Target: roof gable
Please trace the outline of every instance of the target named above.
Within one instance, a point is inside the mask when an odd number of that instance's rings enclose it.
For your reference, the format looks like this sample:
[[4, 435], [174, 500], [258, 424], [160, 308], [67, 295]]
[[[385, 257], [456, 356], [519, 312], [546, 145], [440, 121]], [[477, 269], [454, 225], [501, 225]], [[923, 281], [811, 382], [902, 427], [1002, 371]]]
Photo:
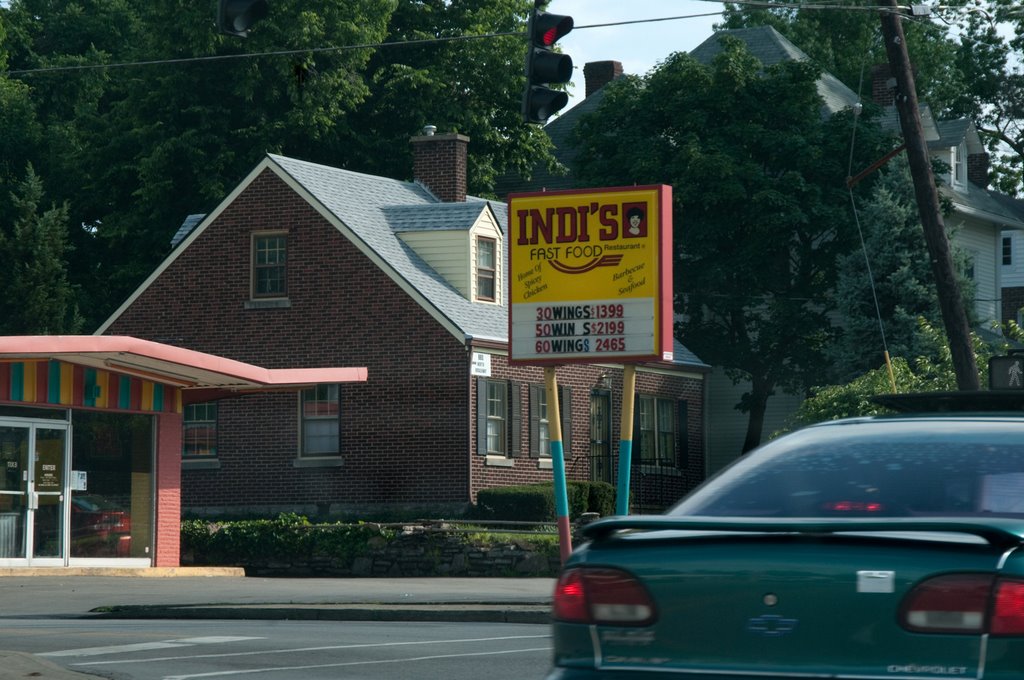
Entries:
[[[704, 64], [710, 64], [722, 50], [721, 38], [725, 36], [735, 37], [745, 43], [749, 52], [765, 66], [770, 66], [786, 61], [811, 61], [809, 56], [797, 47], [770, 25], [750, 28], [718, 31], [690, 52], [690, 56]], [[830, 73], [823, 71], [817, 83], [818, 92], [822, 99], [825, 113], [834, 114], [859, 102], [858, 95]]]

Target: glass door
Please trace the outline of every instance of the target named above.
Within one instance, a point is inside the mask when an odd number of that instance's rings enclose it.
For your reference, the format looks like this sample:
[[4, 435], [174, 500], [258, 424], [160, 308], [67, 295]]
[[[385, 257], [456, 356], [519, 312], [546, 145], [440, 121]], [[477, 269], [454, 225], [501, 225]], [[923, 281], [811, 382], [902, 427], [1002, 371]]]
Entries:
[[29, 427], [0, 425], [0, 465], [3, 471], [0, 490], [0, 560], [26, 558], [25, 542], [26, 538], [25, 525], [28, 513], [29, 445], [31, 431]]
[[0, 465], [3, 471], [0, 489], [0, 563], [46, 566], [62, 566], [66, 559], [66, 530], [67, 508], [66, 475], [68, 451], [67, 425], [63, 424], [21, 424], [0, 422]]

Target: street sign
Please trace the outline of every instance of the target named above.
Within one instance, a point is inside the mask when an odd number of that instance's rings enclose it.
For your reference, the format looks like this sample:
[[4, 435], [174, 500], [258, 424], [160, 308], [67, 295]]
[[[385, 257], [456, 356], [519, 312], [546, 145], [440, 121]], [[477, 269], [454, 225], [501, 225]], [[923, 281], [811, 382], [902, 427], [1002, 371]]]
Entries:
[[989, 386], [991, 390], [1003, 389], [1016, 390], [1024, 390], [1024, 354], [1013, 354], [1015, 355], [993, 357], [989, 358]]
[[510, 363], [535, 364], [672, 360], [672, 194], [669, 185], [627, 187], [519, 194], [509, 196], [509, 240]]

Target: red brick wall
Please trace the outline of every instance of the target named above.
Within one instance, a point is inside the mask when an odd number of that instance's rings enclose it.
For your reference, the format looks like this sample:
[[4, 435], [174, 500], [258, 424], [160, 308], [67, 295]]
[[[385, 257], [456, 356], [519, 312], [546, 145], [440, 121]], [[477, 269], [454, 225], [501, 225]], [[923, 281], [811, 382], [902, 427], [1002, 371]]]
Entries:
[[1024, 305], [1024, 287], [1004, 287], [1001, 292], [1002, 296], [1001, 311], [1001, 321], [1004, 323], [1010, 320], [1016, 321], [1018, 312]]
[[[465, 458], [467, 446], [468, 357], [466, 349], [364, 255], [269, 171], [254, 181], [187, 250], [183, 252], [107, 331], [161, 341], [268, 367], [367, 366], [368, 383], [342, 385], [342, 468], [297, 468], [292, 465], [298, 454], [298, 397], [284, 394], [227, 399], [220, 403], [218, 442], [221, 469], [183, 471], [183, 503], [185, 507], [387, 503], [466, 502], [469, 496]], [[285, 309], [245, 309], [250, 283], [250, 233], [261, 228], [288, 230], [288, 297], [292, 306]]]
[[[638, 394], [688, 401], [688, 454], [681, 469], [666, 471], [634, 465], [631, 474], [631, 508], [661, 509], [668, 506], [702, 481], [704, 474], [703, 381], [697, 378], [649, 372], [640, 368], [637, 372], [636, 389]], [[566, 478], [573, 480], [590, 480], [590, 393], [603, 372], [611, 378], [612, 396], [612, 450], [613, 484], [617, 480], [618, 458], [622, 403], [622, 370], [587, 364], [560, 366], [556, 371], [557, 384], [572, 387], [572, 429], [565, 455]], [[476, 399], [471, 400], [473, 430], [472, 483], [474, 497], [479, 490], [496, 486], [552, 481], [553, 471], [539, 468], [538, 459], [529, 456], [529, 384], [544, 385], [543, 369], [539, 367], [509, 367], [505, 357], [491, 356], [492, 379], [522, 383], [520, 402], [522, 417], [520, 430], [521, 448], [512, 467], [487, 466], [485, 456], [476, 454]]]
[[182, 416], [176, 413], [161, 413], [156, 416], [157, 440], [155, 534], [155, 555], [153, 561], [154, 567], [179, 567], [180, 553], [180, 512]]

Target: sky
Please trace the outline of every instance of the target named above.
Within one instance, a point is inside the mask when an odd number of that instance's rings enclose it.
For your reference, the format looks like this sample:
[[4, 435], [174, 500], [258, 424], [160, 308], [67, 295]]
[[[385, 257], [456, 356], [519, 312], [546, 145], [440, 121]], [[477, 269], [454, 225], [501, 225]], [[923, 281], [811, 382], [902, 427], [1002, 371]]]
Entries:
[[[550, 13], [573, 16], [575, 29], [559, 41], [562, 51], [571, 56], [574, 64], [573, 87], [570, 91], [570, 107], [585, 96], [583, 68], [587, 62], [611, 60], [622, 62], [625, 74], [644, 75], [672, 53], [679, 51], [689, 52], [712, 34], [714, 23], [721, 21], [722, 3], [697, 0], [552, 0], [546, 9]], [[610, 23], [663, 18], [666, 17], [692, 17], [681, 19], [606, 27], [586, 27]]]

